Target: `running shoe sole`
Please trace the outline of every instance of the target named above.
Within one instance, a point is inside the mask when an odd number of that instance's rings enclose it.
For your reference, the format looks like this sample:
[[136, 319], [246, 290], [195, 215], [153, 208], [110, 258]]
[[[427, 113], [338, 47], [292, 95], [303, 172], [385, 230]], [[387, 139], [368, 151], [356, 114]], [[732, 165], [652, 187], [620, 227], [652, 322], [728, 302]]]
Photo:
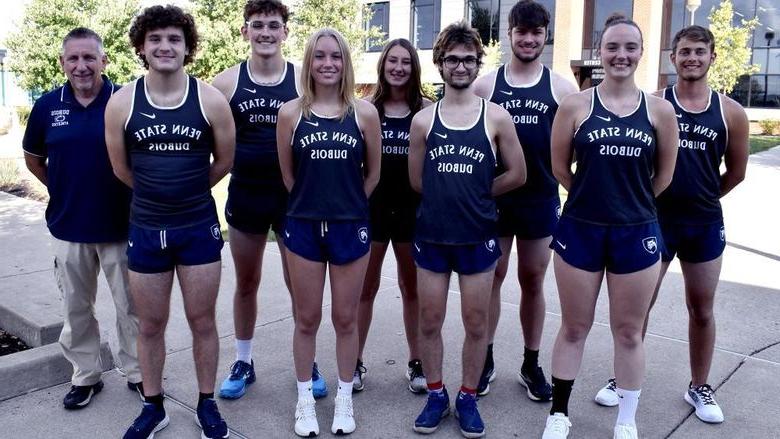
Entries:
[[[201, 428], [201, 439], [212, 439], [205, 435], [205, 433], [203, 430], [196, 413], [195, 417], [195, 421], [199, 428]], [[222, 438], [223, 439], [228, 438], [230, 434], [229, 429], [228, 429], [226, 433]], [[167, 414], [166, 417], [167, 419]]]
[[494, 368], [488, 378], [488, 383], [485, 388], [485, 389], [480, 392], [477, 392], [477, 396], [485, 396], [489, 394], [490, 390], [490, 383], [492, 383], [496, 378], [496, 372]]
[[156, 432], [158, 432], [165, 428], [169, 425], [170, 419], [166, 412], [166, 414], [163, 419], [153, 430], [147, 438], [148, 439], [153, 439]]
[[[482, 432], [469, 432], [465, 431], [462, 429], [460, 429], [461, 434], [465, 437], [468, 438], [477, 438], [482, 437], [486, 434], [484, 428]], [[454, 414], [456, 419], [460, 419], [457, 411], [456, 409]]]
[[447, 417], [451, 413], [449, 408], [443, 412], [441, 416], [438, 424], [432, 427], [417, 426], [416, 423], [413, 427], [413, 430], [418, 433], [425, 434], [430, 434], [436, 431], [441, 423], [442, 420]]

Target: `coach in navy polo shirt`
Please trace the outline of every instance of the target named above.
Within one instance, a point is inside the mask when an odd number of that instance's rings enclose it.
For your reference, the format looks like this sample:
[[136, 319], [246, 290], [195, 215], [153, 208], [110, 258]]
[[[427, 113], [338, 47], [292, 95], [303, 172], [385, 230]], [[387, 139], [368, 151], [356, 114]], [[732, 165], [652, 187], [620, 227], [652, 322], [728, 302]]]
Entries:
[[75, 28], [63, 40], [60, 63], [67, 78], [66, 84], [42, 96], [34, 105], [23, 141], [27, 167], [48, 189], [50, 199], [46, 212], [47, 225], [54, 239], [54, 273], [64, 301], [64, 325], [59, 341], [65, 356], [73, 366], [72, 387], [63, 402], [66, 409], [84, 408], [101, 388], [100, 332], [94, 312], [98, 273], [102, 267], [116, 306], [116, 322], [120, 348], [118, 356], [127, 378], [129, 389], [139, 391], [141, 378], [137, 358], [136, 338], [138, 331], [138, 322], [129, 300], [126, 248], [129, 212], [130, 192], [113, 174], [108, 157], [104, 136], [104, 111], [109, 98], [117, 87], [102, 74], [107, 62], [101, 39], [94, 31], [84, 28]]

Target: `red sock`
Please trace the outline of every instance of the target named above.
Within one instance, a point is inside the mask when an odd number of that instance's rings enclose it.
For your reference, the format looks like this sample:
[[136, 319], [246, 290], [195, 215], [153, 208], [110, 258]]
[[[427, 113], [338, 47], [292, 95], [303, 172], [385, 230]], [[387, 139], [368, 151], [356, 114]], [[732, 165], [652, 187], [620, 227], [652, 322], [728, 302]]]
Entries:
[[443, 385], [442, 381], [436, 381], [438, 382], [427, 383], [428, 390], [434, 392], [440, 391], [443, 389]]
[[469, 388], [463, 385], [462, 385], [460, 389], [461, 392], [469, 394], [473, 396], [476, 396], [476, 389], [474, 388]]

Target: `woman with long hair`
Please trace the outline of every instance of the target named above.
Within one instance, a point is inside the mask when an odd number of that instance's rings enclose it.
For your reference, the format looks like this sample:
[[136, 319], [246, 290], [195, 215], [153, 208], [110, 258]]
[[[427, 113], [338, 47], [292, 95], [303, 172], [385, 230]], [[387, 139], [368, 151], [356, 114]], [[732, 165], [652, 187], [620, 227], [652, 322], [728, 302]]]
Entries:
[[396, 260], [399, 286], [402, 298], [404, 327], [409, 351], [409, 360], [406, 374], [409, 390], [415, 393], [421, 393], [427, 390], [419, 354], [417, 339], [419, 313], [416, 284], [416, 273], [411, 244], [419, 195], [410, 187], [408, 171], [409, 133], [412, 118], [421, 109], [431, 103], [424, 95], [421, 86], [421, 67], [416, 51], [408, 40], [400, 38], [387, 42], [381, 54], [377, 67], [378, 79], [370, 100], [379, 112], [382, 128], [382, 163], [379, 184], [369, 200], [372, 237], [370, 256], [358, 313], [359, 352], [352, 388], [357, 391], [363, 390], [366, 368], [363, 363], [363, 353], [372, 318], [374, 301], [378, 292], [383, 261], [391, 241]]
[[281, 106], [278, 117], [277, 144], [283, 180], [290, 193], [284, 235], [296, 313], [293, 347], [294, 360], [298, 384], [298, 399], [295, 416], [295, 433], [304, 437], [319, 434], [312, 389], [311, 368], [315, 353], [316, 337], [322, 313], [322, 302], [326, 271], [329, 270], [332, 299], [331, 316], [336, 335], [336, 353], [339, 375], [339, 382], [331, 431], [335, 434], [349, 434], [355, 430], [352, 402], [352, 380], [358, 352], [357, 309], [369, 256], [370, 238], [368, 198], [379, 180], [381, 139], [379, 118], [374, 105], [354, 97], [354, 75], [349, 48], [342, 35], [334, 29], [325, 28], [313, 33], [305, 47], [301, 78], [302, 96]]
[[[554, 266], [561, 306], [562, 321], [552, 354], [553, 403], [543, 436], [544, 439], [567, 438], [571, 424], [568, 417], [568, 401], [574, 380], [580, 368], [586, 338], [593, 323], [595, 306], [602, 281], [606, 275], [609, 297], [610, 324], [614, 341], [616, 384], [620, 397], [618, 418], [614, 428], [614, 438], [637, 438], [635, 416], [645, 370], [642, 328], [659, 273], [661, 236], [656, 214], [655, 199], [670, 183], [674, 169], [678, 139], [676, 117], [670, 102], [642, 92], [635, 83], [634, 75], [643, 51], [642, 33], [636, 23], [620, 15], [613, 15], [606, 20], [599, 48], [606, 79], [599, 85], [564, 99], [555, 118], [552, 131], [552, 168], [557, 180], [570, 192], [553, 238]], [[571, 170], [572, 158], [576, 156], [576, 173]]]

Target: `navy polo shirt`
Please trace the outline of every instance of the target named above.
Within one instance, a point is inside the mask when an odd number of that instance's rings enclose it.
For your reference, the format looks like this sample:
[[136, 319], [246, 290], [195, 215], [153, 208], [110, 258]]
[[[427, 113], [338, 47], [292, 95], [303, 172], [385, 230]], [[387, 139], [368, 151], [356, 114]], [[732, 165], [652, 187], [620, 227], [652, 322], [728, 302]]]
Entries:
[[47, 159], [48, 188], [50, 199], [46, 212], [46, 221], [51, 234], [58, 239], [72, 242], [93, 243], [123, 241], [127, 238], [129, 216], [130, 190], [114, 176], [106, 148], [104, 116], [106, 105], [116, 87], [103, 75], [104, 84], [99, 94], [86, 108], [76, 100], [71, 85], [67, 82], [62, 86], [43, 95], [34, 104], [23, 140], [24, 153]]

